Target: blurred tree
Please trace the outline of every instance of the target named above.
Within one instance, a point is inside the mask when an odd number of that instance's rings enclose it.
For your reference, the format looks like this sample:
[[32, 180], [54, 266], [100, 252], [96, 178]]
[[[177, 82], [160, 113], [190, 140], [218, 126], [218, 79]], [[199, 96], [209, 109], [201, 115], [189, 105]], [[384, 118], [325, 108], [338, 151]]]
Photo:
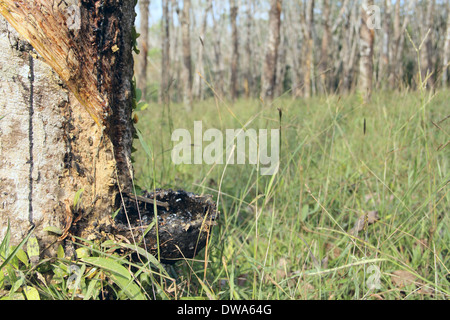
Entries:
[[138, 39], [140, 54], [138, 55], [137, 78], [137, 84], [138, 88], [142, 91], [142, 95], [145, 99], [147, 98], [148, 66], [149, 37], [149, 12], [150, 0], [139, 0], [140, 23], [139, 30], [140, 36]]
[[270, 103], [274, 97], [274, 93], [276, 82], [276, 71], [278, 55], [278, 48], [280, 41], [280, 28], [281, 22], [282, 0], [271, 0], [271, 5], [269, 13], [269, 25], [268, 38], [266, 44], [266, 53], [262, 75], [262, 90], [261, 97], [265, 100]]
[[190, 24], [190, 10], [191, 4], [190, 0], [183, 0], [183, 7], [180, 18], [182, 38], [182, 48], [183, 60], [182, 67], [181, 80], [183, 87], [183, 102], [185, 107], [188, 112], [192, 110], [193, 103], [192, 88], [192, 72], [191, 49]]

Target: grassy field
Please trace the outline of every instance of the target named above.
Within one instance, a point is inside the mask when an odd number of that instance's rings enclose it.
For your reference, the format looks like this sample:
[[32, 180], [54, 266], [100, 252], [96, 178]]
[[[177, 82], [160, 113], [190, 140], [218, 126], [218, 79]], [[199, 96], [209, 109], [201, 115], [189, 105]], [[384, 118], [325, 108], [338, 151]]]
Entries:
[[[28, 235], [19, 246], [11, 246], [9, 232], [0, 243], [0, 299], [339, 299], [450, 299], [449, 168], [449, 112], [450, 91], [440, 91], [434, 95], [426, 92], [382, 93], [374, 95], [371, 103], [363, 104], [357, 95], [335, 96], [298, 100], [282, 97], [267, 105], [257, 100], [240, 100], [233, 104], [223, 101], [212, 100], [196, 103], [193, 112], [187, 114], [182, 105], [175, 104], [163, 106], [154, 104], [137, 113], [141, 138], [135, 141], [135, 185], [143, 189], [165, 188], [182, 189], [200, 194], [211, 194], [217, 203], [220, 217], [210, 236], [208, 246], [194, 259], [181, 261], [171, 266], [164, 266], [151, 256], [140, 262], [130, 258], [135, 246], [107, 239], [97, 241], [75, 238], [76, 259], [60, 246], [57, 257], [39, 260], [39, 246], [35, 237]], [[173, 164], [170, 153], [175, 143], [170, 139], [174, 129], [187, 129], [192, 133], [196, 119], [202, 121], [203, 129], [260, 129], [281, 128], [280, 167], [275, 175], [261, 175], [258, 165], [248, 164]]]
[[[269, 106], [257, 100], [240, 100], [235, 103], [212, 100], [196, 103], [193, 112], [186, 113], [182, 105], [150, 105], [148, 109], [139, 112], [138, 126], [145, 140], [144, 149], [137, 140], [135, 154], [136, 184], [144, 189], [163, 188], [182, 189], [201, 194], [212, 194], [221, 214], [218, 226], [214, 228], [208, 248], [193, 261], [181, 262], [171, 268], [172, 275], [177, 278], [177, 288], [169, 295], [173, 298], [263, 299], [448, 299], [450, 294], [449, 178], [449, 123], [448, 115], [450, 91], [440, 91], [434, 95], [426, 92], [382, 93], [374, 95], [371, 103], [363, 104], [357, 95], [313, 98], [309, 100], [296, 100], [280, 97]], [[209, 128], [225, 129], [248, 128], [281, 128], [280, 168], [275, 176], [261, 176], [256, 165], [247, 164], [241, 165], [174, 165], [171, 160], [171, 133], [178, 128], [185, 128], [192, 132], [194, 120], [203, 120], [203, 131]], [[277, 107], [282, 111], [281, 122]]]

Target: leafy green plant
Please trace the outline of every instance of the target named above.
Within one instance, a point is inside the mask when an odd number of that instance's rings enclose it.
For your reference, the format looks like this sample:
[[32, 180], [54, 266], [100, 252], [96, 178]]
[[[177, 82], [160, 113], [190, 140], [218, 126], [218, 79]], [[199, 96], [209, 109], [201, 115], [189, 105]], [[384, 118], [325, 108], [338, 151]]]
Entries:
[[[27, 241], [30, 241], [33, 229], [29, 231], [26, 237], [16, 246], [11, 245], [11, 235], [9, 221], [8, 224], [5, 235], [0, 245], [0, 299], [15, 299], [19, 298], [36, 299], [40, 299], [34, 288], [26, 285], [26, 277], [24, 273], [32, 262], [29, 260], [26, 252], [22, 248]], [[24, 268], [20, 268], [20, 263], [23, 263]]]

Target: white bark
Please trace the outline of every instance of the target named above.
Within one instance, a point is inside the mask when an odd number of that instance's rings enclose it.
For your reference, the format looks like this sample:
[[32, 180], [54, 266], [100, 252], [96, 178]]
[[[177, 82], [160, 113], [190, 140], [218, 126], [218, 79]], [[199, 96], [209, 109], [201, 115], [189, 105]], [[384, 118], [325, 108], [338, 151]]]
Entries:
[[[27, 42], [19, 38], [14, 29], [0, 16], [0, 117], [4, 117], [0, 121], [0, 239], [3, 238], [9, 220], [11, 224], [13, 241], [17, 242], [21, 240], [29, 229], [36, 224], [43, 224], [46, 214], [44, 209], [51, 210], [57, 203], [60, 197], [58, 183], [58, 177], [65, 170], [62, 166], [65, 146], [64, 141], [59, 137], [64, 121], [58, 107], [68, 102], [68, 94], [59, 87], [57, 78], [49, 67], [40, 60], [35, 59], [27, 52], [31, 47]], [[55, 169], [47, 174], [43, 174], [49, 167]], [[50, 223], [56, 223], [56, 221], [44, 221]], [[45, 96], [45, 101], [39, 98]]]
[[[0, 16], [0, 118], [0, 157], [0, 240], [4, 235], [9, 220], [13, 244], [19, 242], [31, 227], [36, 226], [35, 234], [44, 246], [55, 239], [42, 230], [48, 226], [56, 226], [63, 230], [65, 218], [65, 201], [72, 201], [76, 192], [80, 189], [85, 188], [84, 198], [93, 200], [94, 194], [105, 194], [106, 185], [101, 185], [114, 178], [111, 176], [99, 177], [100, 173], [111, 159], [93, 159], [94, 151], [100, 140], [101, 131], [74, 97], [64, 86], [57, 74], [41, 59], [27, 42]], [[77, 139], [88, 142], [82, 147], [73, 145]], [[112, 199], [100, 199], [111, 205]], [[96, 177], [99, 183], [92, 183]], [[86, 162], [92, 166], [86, 166]]]

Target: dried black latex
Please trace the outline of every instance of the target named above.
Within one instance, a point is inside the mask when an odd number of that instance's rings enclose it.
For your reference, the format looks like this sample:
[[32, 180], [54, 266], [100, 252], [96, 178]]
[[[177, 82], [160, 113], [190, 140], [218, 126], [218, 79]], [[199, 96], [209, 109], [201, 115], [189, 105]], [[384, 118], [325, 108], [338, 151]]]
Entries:
[[[159, 240], [161, 261], [165, 263], [172, 263], [184, 258], [192, 258], [205, 246], [211, 230], [218, 216], [215, 203], [210, 195], [200, 196], [181, 190], [177, 191], [157, 189], [155, 193], [144, 192], [141, 196], [136, 197], [132, 194], [122, 193], [124, 207], [123, 204], [115, 219], [115, 233], [123, 236], [133, 243], [133, 237], [140, 247], [145, 248], [153, 255], [157, 256], [157, 244]], [[157, 211], [158, 227], [155, 223], [145, 235], [145, 246], [142, 237], [144, 233], [154, 221], [154, 216], [155, 201]], [[158, 230], [159, 239], [157, 239], [156, 230]]]

